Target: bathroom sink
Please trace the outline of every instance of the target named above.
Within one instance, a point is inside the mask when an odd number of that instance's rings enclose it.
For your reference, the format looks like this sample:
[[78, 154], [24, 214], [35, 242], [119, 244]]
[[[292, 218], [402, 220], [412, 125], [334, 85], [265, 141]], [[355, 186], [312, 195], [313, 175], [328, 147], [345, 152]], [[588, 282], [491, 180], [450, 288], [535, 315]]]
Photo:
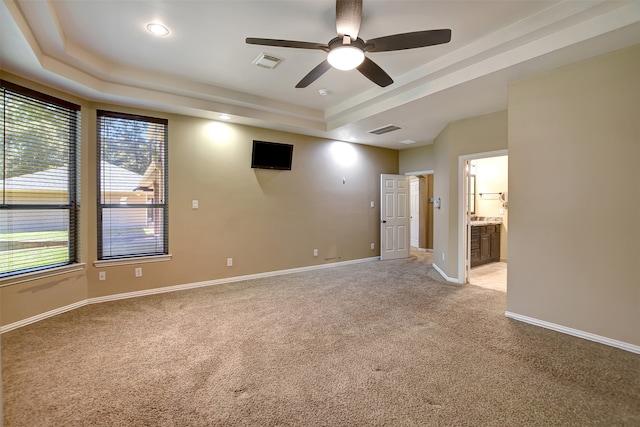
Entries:
[[502, 220], [473, 220], [469, 222], [471, 226], [477, 226], [494, 225], [498, 225], [502, 224]]

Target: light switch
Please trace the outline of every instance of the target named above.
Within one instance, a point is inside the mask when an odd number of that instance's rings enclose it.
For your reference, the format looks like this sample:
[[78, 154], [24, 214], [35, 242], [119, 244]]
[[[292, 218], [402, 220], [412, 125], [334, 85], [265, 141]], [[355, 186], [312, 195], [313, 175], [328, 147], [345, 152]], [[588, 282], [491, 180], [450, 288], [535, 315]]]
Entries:
[[199, 205], [199, 201], [197, 200], [192, 200], [192, 209], [198, 209]]
[[370, 202], [370, 207], [373, 208], [375, 207], [375, 202], [373, 201]]

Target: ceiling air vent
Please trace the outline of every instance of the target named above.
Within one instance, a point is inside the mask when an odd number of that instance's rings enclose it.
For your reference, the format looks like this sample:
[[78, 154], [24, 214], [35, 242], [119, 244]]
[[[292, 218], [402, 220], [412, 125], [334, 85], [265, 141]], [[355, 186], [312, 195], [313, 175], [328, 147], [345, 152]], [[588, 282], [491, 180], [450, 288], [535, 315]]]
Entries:
[[380, 128], [369, 131], [369, 133], [379, 135], [385, 134], [394, 131], [401, 129], [400, 127], [393, 125], [389, 124], [391, 125], [387, 125]]
[[272, 55], [261, 52], [260, 54], [252, 63], [258, 66], [270, 69], [274, 68], [284, 59], [276, 57]]

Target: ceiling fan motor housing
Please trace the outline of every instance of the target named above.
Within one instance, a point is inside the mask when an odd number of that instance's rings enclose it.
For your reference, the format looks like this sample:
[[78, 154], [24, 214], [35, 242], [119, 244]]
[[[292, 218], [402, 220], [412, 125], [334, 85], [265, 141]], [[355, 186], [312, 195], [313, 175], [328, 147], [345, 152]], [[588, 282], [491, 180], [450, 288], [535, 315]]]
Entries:
[[359, 49], [365, 52], [367, 45], [363, 39], [359, 38], [353, 40], [347, 37], [348, 40], [350, 40], [350, 43], [344, 43], [344, 37], [337, 37], [333, 39], [328, 43], [329, 50], [342, 46], [351, 46]]

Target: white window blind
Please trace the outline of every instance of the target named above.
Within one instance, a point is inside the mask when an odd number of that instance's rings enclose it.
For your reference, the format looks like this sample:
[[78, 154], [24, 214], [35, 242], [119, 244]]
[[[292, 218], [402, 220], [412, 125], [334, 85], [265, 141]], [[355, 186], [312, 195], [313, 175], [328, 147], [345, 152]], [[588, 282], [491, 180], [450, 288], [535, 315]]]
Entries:
[[167, 165], [166, 156], [168, 139], [167, 128], [168, 120], [98, 110], [98, 116], [98, 248], [98, 259], [103, 260], [168, 254], [167, 206]]
[[0, 164], [0, 277], [5, 277], [75, 263], [78, 238], [78, 183], [77, 168], [80, 128], [80, 106], [4, 81], [0, 81], [1, 98], [0, 103], [1, 143]]

